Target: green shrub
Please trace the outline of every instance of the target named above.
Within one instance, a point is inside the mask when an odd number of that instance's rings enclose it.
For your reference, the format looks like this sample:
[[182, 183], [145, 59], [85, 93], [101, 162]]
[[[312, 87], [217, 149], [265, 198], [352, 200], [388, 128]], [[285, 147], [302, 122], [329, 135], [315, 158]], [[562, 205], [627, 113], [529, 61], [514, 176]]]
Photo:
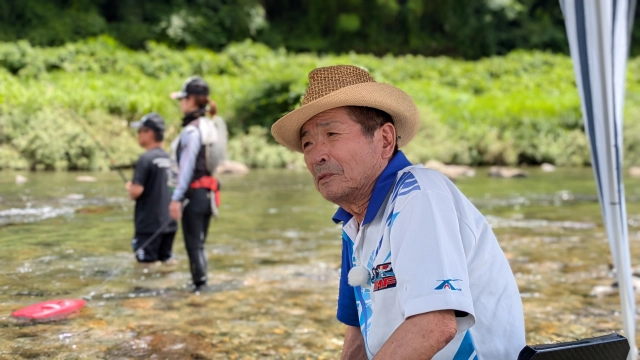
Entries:
[[246, 135], [237, 136], [230, 141], [228, 145], [228, 150], [230, 158], [243, 163], [251, 167], [271, 168], [294, 167], [300, 167], [304, 166], [301, 154], [292, 152], [278, 144], [274, 144], [268, 141], [267, 129], [259, 126], [252, 126]]
[[272, 79], [260, 81], [256, 81], [253, 89], [248, 93], [246, 97], [239, 102], [235, 110], [235, 116], [232, 118], [233, 122], [229, 124], [231, 133], [236, 134], [244, 133], [250, 128], [254, 126], [258, 126], [270, 128], [274, 121], [286, 113], [294, 109], [299, 102], [303, 94], [294, 90], [295, 79]]
[[[141, 152], [134, 138], [130, 135], [126, 121], [98, 112], [89, 113], [84, 119], [72, 111], [60, 109], [43, 109], [33, 113], [13, 111], [0, 115], [0, 132], [3, 138], [2, 151], [0, 155], [0, 167], [23, 168], [27, 166], [32, 169], [41, 168], [48, 170], [109, 169], [109, 163], [99, 147], [97, 140], [106, 148], [116, 161], [116, 166], [130, 166]], [[15, 153], [19, 153], [21, 158], [15, 159]]]
[[28, 169], [29, 165], [27, 161], [20, 152], [8, 144], [0, 145], [0, 169], [14, 169], [19, 170]]
[[[179, 134], [181, 114], [176, 103], [168, 99], [168, 94], [178, 89], [186, 77], [198, 73], [211, 84], [211, 96], [217, 103], [221, 116], [227, 120], [232, 136], [229, 146], [232, 157], [254, 167], [279, 167], [301, 165], [299, 156], [272, 142], [268, 129], [280, 116], [296, 107], [307, 85], [307, 73], [315, 67], [339, 64], [354, 64], [368, 69], [378, 81], [394, 84], [412, 96], [422, 115], [420, 132], [405, 150], [412, 161], [419, 162], [435, 159], [448, 163], [483, 165], [551, 162], [560, 165], [582, 166], [590, 162], [570, 57], [540, 52], [515, 51], [503, 57], [493, 57], [475, 61], [462, 61], [443, 57], [401, 56], [377, 57], [352, 53], [339, 55], [292, 54], [247, 41], [230, 45], [221, 53], [200, 49], [173, 50], [157, 43], [148, 43], [143, 51], [131, 51], [106, 36], [50, 48], [35, 47], [26, 42], [0, 43], [0, 167], [35, 167], [51, 169], [106, 169], [107, 161], [78, 123], [79, 118], [92, 124], [91, 128], [114, 154], [119, 166], [131, 166], [140, 150], [126, 124], [152, 111], [160, 113], [168, 123], [167, 141]], [[628, 163], [640, 164], [640, 74], [639, 58], [629, 62], [625, 131], [625, 150]]]

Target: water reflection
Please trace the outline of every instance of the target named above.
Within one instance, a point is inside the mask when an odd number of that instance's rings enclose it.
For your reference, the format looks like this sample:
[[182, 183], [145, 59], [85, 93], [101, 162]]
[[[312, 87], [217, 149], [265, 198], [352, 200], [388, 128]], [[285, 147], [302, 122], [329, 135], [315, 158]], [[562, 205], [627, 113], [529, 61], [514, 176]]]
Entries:
[[[179, 264], [171, 268], [156, 266], [144, 269], [135, 265], [129, 247], [133, 233], [131, 205], [116, 174], [99, 174], [97, 183], [75, 183], [75, 176], [62, 173], [33, 173], [22, 187], [0, 180], [0, 223], [0, 231], [0, 358], [38, 358], [57, 353], [60, 359], [91, 358], [189, 358], [212, 359], [243, 358], [337, 358], [341, 348], [343, 327], [334, 319], [340, 256], [340, 229], [329, 220], [336, 207], [320, 199], [306, 173], [283, 171], [259, 171], [242, 178], [226, 178], [220, 219], [214, 222], [207, 247], [212, 283], [208, 290], [197, 294], [189, 292], [188, 262], [180, 237], [175, 241]], [[589, 169], [574, 169], [548, 174], [532, 172], [532, 178], [514, 180], [478, 178], [459, 180], [458, 185], [486, 215], [508, 257], [519, 285], [525, 306], [528, 343], [568, 340], [621, 330], [617, 295], [589, 296], [595, 286], [611, 285], [610, 258], [591, 174]], [[12, 310], [35, 302], [62, 297], [79, 298], [93, 293], [84, 309], [66, 319], [44, 323], [17, 322], [9, 316]], [[633, 263], [640, 253], [640, 232], [633, 230], [640, 225], [640, 181], [627, 183]], [[34, 217], [15, 218], [5, 215], [33, 209]], [[41, 217], [62, 209], [71, 209], [57, 215]]]

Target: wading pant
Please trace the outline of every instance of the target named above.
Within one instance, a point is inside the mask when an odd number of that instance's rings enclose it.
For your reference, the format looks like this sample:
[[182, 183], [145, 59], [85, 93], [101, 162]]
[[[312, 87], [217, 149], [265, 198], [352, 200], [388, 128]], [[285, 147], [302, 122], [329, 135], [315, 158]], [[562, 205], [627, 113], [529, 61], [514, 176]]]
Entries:
[[[176, 232], [172, 231], [164, 234], [158, 234], [149, 244], [148, 240], [154, 235], [151, 233], [136, 233], [132, 242], [132, 246], [138, 262], [143, 262], [168, 261], [172, 256], [172, 248]], [[144, 248], [140, 248], [144, 245]]]
[[182, 230], [186, 248], [190, 264], [190, 268], [194, 286], [200, 286], [207, 283], [207, 259], [204, 245], [206, 238], [212, 213], [211, 208], [210, 190], [202, 188], [200, 189], [189, 189], [186, 195], [189, 202], [183, 211], [182, 218]]

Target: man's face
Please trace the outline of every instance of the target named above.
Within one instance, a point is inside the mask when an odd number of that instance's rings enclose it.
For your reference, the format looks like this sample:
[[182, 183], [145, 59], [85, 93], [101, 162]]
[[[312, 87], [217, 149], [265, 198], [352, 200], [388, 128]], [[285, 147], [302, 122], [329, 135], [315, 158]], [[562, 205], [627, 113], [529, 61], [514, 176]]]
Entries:
[[363, 134], [360, 125], [351, 119], [344, 108], [335, 108], [321, 113], [307, 121], [301, 129], [301, 141], [306, 165], [313, 176], [316, 187], [326, 200], [339, 204], [349, 204], [355, 195], [375, 182], [382, 166], [384, 169], [383, 140], [378, 130], [372, 139]]
[[155, 140], [155, 135], [152, 129], [146, 127], [142, 127], [138, 129], [138, 142], [141, 147], [145, 147], [154, 142]]

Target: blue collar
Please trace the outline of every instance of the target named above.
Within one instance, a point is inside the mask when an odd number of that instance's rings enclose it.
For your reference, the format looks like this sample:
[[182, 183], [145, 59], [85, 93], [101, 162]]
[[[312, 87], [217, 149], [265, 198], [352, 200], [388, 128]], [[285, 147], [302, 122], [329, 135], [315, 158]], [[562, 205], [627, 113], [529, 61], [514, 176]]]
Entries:
[[[412, 165], [401, 151], [397, 151], [399, 152], [394, 156], [380, 175], [377, 180], [370, 198], [362, 226], [365, 225], [373, 221], [395, 180], [398, 172], [407, 167]], [[341, 222], [345, 225], [354, 216], [340, 207], [334, 215], [332, 219], [336, 224]]]

